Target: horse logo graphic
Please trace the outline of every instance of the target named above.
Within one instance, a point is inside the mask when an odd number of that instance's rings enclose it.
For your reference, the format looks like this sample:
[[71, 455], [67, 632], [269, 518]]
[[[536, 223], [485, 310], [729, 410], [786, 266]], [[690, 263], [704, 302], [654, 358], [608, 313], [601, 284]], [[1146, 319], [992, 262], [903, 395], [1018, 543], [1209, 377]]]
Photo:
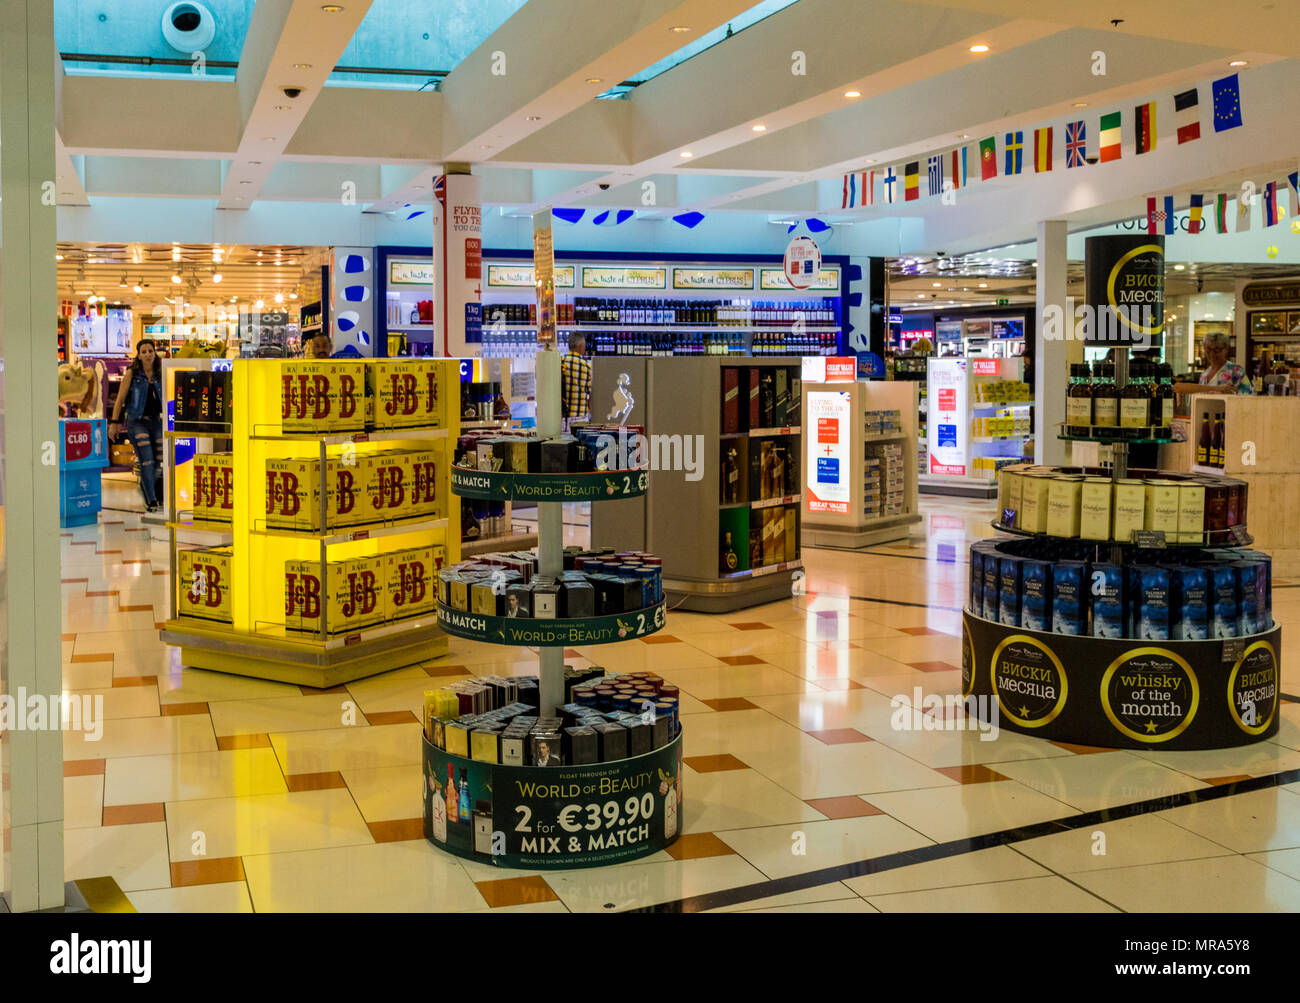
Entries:
[[627, 419], [635, 405], [635, 401], [632, 395], [630, 387], [630, 376], [626, 373], [621, 373], [618, 378], [618, 386], [612, 395], [613, 405], [607, 417], [608, 421], [618, 420], [620, 426], [625, 425]]

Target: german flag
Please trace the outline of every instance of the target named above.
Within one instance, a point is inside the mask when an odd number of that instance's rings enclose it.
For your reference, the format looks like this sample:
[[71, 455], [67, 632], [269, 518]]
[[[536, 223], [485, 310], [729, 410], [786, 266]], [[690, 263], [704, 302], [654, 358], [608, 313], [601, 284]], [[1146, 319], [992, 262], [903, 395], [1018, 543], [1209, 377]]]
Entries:
[[905, 169], [904, 179], [905, 201], [911, 201], [919, 198], [919, 160], [906, 164]]
[[1154, 150], [1156, 146], [1156, 102], [1152, 101], [1135, 107], [1135, 154], [1143, 154]]
[[1053, 128], [1049, 127], [1035, 129], [1034, 147], [1036, 173], [1052, 171], [1052, 158]]

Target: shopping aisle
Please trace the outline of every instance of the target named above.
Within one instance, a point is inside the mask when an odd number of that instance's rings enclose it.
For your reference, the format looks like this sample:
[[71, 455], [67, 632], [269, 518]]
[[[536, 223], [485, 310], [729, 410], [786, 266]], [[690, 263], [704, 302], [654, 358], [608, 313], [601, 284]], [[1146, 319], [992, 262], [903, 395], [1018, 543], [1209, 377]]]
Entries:
[[[419, 716], [426, 687], [452, 679], [535, 671], [536, 654], [452, 639], [449, 657], [326, 691], [180, 668], [178, 653], [157, 640], [167, 605], [166, 549], [131, 517], [63, 533], [63, 671], [66, 691], [103, 698], [102, 736], [65, 733], [66, 874], [69, 879], [112, 876], [138, 910], [616, 911], [651, 906], [799, 911], [1300, 910], [1300, 703], [1286, 701], [1278, 739], [1237, 750], [1177, 753], [1093, 750], [1004, 733], [990, 742], [971, 732], [939, 729], [946, 716], [899, 714], [891, 702], [958, 692], [960, 617], [969, 540], [989, 534], [990, 503], [925, 502], [924, 536], [861, 554], [807, 549], [804, 593], [724, 617], [671, 612], [667, 630], [642, 640], [566, 652], [567, 661], [622, 671], [650, 668], [681, 688], [686, 727], [683, 836], [666, 851], [622, 865], [578, 871], [503, 871], [445, 855], [421, 835]], [[1300, 623], [1300, 583], [1277, 582], [1274, 614], [1284, 629]], [[1111, 822], [1089, 813], [1131, 803], [1140, 806]], [[1249, 780], [1292, 771], [1284, 786], [1252, 784]]]

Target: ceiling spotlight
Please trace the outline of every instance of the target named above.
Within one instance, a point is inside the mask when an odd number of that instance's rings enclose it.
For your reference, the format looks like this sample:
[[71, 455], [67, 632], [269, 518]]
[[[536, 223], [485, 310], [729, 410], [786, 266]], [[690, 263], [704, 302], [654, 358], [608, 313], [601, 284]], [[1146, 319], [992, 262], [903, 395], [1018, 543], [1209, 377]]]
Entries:
[[171, 282], [177, 285], [181, 284], [182, 279], [179, 274], [173, 273], [171, 277]]
[[686, 159], [693, 157], [693, 153], [690, 151], [683, 151], [679, 154], [681, 158]]
[[970, 138], [969, 134], [962, 133], [964, 134], [959, 134], [957, 138], [961, 140], [966, 140]]
[[268, 137], [263, 137], [263, 141], [270, 143], [276, 142], [276, 137], [272, 136], [266, 136]]
[[969, 47], [969, 51], [972, 53], [983, 53], [988, 52], [990, 47], [986, 44], [982, 43], [978, 43]]
[[842, 95], [846, 98], [853, 99], [861, 97], [861, 92], [857, 90], [848, 90]]
[[292, 110], [292, 106], [284, 105], [273, 105], [274, 110], [283, 112]]
[[248, 166], [261, 166], [263, 162], [252, 160], [254, 161], [248, 161]]
[[537, 115], [526, 115], [526, 121], [535, 122], [541, 120], [541, 116]]
[[221, 283], [223, 279], [223, 274], [220, 272], [215, 272], [212, 276], [212, 281], [217, 284]]
[[1177, 271], [1185, 270], [1185, 265], [1181, 264], [1176, 264], [1172, 267]]
[[933, 282], [931, 287], [938, 288], [941, 286], [941, 282]]
[[341, 13], [345, 8], [339, 4], [325, 4], [320, 7], [322, 12], [331, 14], [336, 13]]
[[181, 259], [181, 254], [179, 246], [174, 245], [172, 251], [172, 260], [175, 262], [179, 262]]
[[1088, 102], [1081, 102], [1083, 101], [1073, 103], [1072, 107], [1077, 108], [1084, 108], [1088, 107]]
[[259, 298], [254, 304], [254, 309], [261, 311], [265, 305], [263, 300]]
[[257, 257], [259, 258], [263, 257], [263, 253], [260, 249], [257, 253]]
[[670, 28], [670, 32], [677, 33], [685, 33], [689, 32], [693, 29], [688, 26], [674, 26]]
[[752, 131], [757, 132], [762, 132], [766, 131], [766, 126], [762, 124], [757, 124], [752, 127]]
[[874, 159], [868, 159], [863, 162], [868, 165], [873, 164], [876, 162]]
[[979, 288], [987, 288], [988, 284], [984, 282], [980, 282], [982, 283], [979, 283]]
[[597, 77], [591, 77], [586, 79], [586, 83], [591, 84], [597, 84], [602, 82], [603, 78]]
[[1240, 67], [1248, 65], [1248, 61], [1239, 59], [1230, 61], [1228, 65], [1231, 67]]
[[55, 259], [56, 257], [56, 261], [60, 261], [64, 260], [64, 256], [61, 254], [56, 254]]
[[251, 185], [253, 181], [249, 180], [242, 180], [238, 183], [241, 185]]
[[299, 295], [295, 292], [289, 294], [289, 299], [293, 300], [297, 300]]
[[282, 304], [284, 301], [284, 295], [281, 293], [276, 293], [274, 299], [277, 304]]
[[294, 63], [292, 68], [299, 70], [308, 70], [312, 68], [312, 64], [308, 63]]
[[143, 291], [143, 287], [140, 283], [136, 283], [133, 287], [133, 292], [140, 295]]

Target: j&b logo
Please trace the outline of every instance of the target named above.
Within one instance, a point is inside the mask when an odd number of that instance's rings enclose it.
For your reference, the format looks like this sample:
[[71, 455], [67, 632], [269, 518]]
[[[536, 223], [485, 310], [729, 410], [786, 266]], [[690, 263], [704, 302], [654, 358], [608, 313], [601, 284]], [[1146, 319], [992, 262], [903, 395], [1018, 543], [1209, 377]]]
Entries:
[[211, 608], [220, 606], [223, 594], [221, 571], [213, 565], [195, 565], [187, 600], [193, 605], [204, 605]]
[[286, 573], [286, 617], [298, 615], [304, 618], [317, 619], [320, 615], [320, 580], [315, 576], [306, 574]]
[[287, 471], [279, 472], [267, 471], [267, 514], [277, 514], [290, 518], [299, 512], [301, 504], [299, 496], [299, 482], [296, 475]]
[[423, 601], [427, 590], [425, 575], [425, 566], [422, 561], [403, 562], [398, 567], [399, 588], [394, 597], [394, 605], [399, 606], [413, 605]]
[[397, 465], [386, 465], [378, 467], [376, 493], [372, 497], [371, 502], [373, 509], [380, 510], [387, 508], [395, 509], [402, 506], [405, 496], [403, 467]]
[[[390, 395], [385, 407], [386, 413], [390, 416], [402, 415], [407, 416], [414, 415], [418, 407], [418, 384], [415, 374], [411, 373], [390, 375]], [[434, 379], [431, 373], [430, 380]]]
[[201, 506], [208, 508], [233, 509], [233, 470], [225, 467], [220, 468], [203, 465], [196, 468], [195, 485], [195, 500]]
[[367, 570], [359, 573], [349, 573], [348, 578], [349, 585], [348, 596], [341, 607], [345, 617], [368, 614], [375, 609], [378, 597], [375, 574], [371, 571]]

